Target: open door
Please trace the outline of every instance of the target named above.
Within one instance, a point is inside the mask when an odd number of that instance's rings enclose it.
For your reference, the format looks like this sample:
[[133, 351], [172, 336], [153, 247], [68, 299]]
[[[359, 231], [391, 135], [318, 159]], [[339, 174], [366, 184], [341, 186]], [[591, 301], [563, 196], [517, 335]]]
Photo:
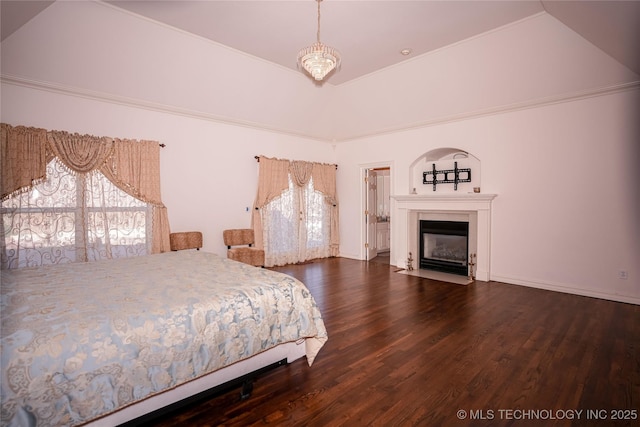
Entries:
[[376, 226], [377, 226], [377, 175], [375, 170], [371, 169], [366, 169], [365, 174], [366, 198], [366, 208], [365, 212], [366, 230], [367, 241], [365, 242], [366, 254], [367, 261], [377, 256]]

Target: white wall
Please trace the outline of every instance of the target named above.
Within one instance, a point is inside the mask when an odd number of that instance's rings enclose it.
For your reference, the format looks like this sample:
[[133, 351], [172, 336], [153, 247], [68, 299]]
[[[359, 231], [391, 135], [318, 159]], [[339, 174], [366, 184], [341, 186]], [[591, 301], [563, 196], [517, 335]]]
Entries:
[[63, 2], [51, 5], [2, 42], [2, 121], [14, 125], [23, 125], [103, 136], [157, 140], [168, 145], [161, 152], [162, 193], [173, 231], [201, 230], [204, 234], [204, 250], [223, 254], [222, 229], [250, 226], [251, 212], [257, 186], [257, 155], [331, 163], [335, 162], [333, 147], [316, 135], [332, 131], [331, 109], [324, 108], [335, 87], [317, 87], [303, 74], [121, 10], [102, 2]]
[[242, 228], [251, 226], [251, 210], [257, 189], [258, 164], [254, 155], [331, 163], [335, 163], [334, 152], [330, 144], [261, 130], [223, 124], [179, 115], [163, 113], [50, 92], [3, 84], [1, 88], [2, 121], [15, 126], [21, 125], [101, 136], [155, 140], [167, 144], [161, 151], [162, 202], [168, 207], [171, 231], [203, 231], [205, 250], [226, 256], [226, 249], [222, 240], [222, 230], [228, 228]]
[[331, 129], [330, 110], [323, 108], [335, 87], [318, 87], [300, 72], [279, 66], [210, 41], [131, 14], [102, 2], [88, 1], [56, 1], [2, 42], [1, 56], [2, 75], [22, 82], [40, 84], [46, 87], [90, 96], [94, 95], [197, 115], [255, 127], [305, 136], [321, 134]]
[[[336, 154], [340, 165], [338, 181], [341, 206], [341, 251], [344, 256], [360, 258], [362, 244], [361, 167], [368, 164], [392, 161], [393, 194], [407, 194], [409, 185], [408, 168], [413, 161], [429, 150], [442, 147], [456, 147], [470, 152], [482, 161], [482, 192], [499, 194], [494, 201], [492, 226], [491, 279], [500, 281], [631, 302], [640, 303], [640, 192], [638, 188], [640, 93], [638, 89], [461, 121], [338, 144]], [[392, 258], [397, 233], [392, 219]], [[617, 279], [621, 268], [628, 272], [628, 280]], [[404, 260], [395, 259], [396, 265], [404, 267]]]
[[[253, 155], [338, 163], [338, 189], [341, 219], [341, 256], [360, 258], [362, 241], [361, 166], [392, 164], [392, 194], [407, 194], [409, 186], [409, 165], [429, 150], [441, 147], [456, 147], [470, 152], [482, 162], [482, 192], [499, 194], [494, 201], [492, 228], [491, 279], [495, 280], [631, 302], [640, 303], [640, 235], [639, 148], [637, 119], [640, 108], [640, 90], [630, 91], [434, 126], [334, 145], [276, 133], [164, 113], [7, 84], [2, 84], [2, 122], [66, 131], [125, 138], [155, 139], [168, 145], [161, 152], [162, 191], [173, 231], [201, 230], [204, 234], [204, 249], [223, 255], [222, 229], [250, 225], [250, 208], [255, 197], [258, 166]], [[617, 279], [619, 269], [628, 271], [628, 280]], [[392, 220], [392, 257], [395, 244]], [[396, 265], [403, 266], [403, 260], [395, 260]]]
[[[123, 138], [154, 139], [169, 145], [162, 152], [162, 191], [173, 231], [203, 230], [205, 250], [224, 254], [221, 233], [223, 228], [248, 226], [258, 173], [254, 155], [338, 163], [338, 191], [341, 213], [341, 255], [358, 258], [362, 255], [363, 229], [361, 167], [392, 166], [392, 194], [407, 194], [410, 164], [432, 148], [455, 147], [470, 152], [482, 161], [482, 192], [498, 193], [494, 207], [491, 264], [492, 279], [640, 303], [640, 227], [638, 118], [640, 110], [637, 76], [545, 13], [340, 86], [316, 87], [303, 75], [95, 2], [56, 2], [2, 42], [2, 122]], [[549, 102], [588, 93], [602, 95], [560, 103]], [[515, 106], [530, 106], [543, 100], [550, 101], [542, 107], [508, 110]], [[627, 281], [616, 278], [620, 269], [628, 271]], [[331, 138], [353, 140], [330, 145]]]
[[638, 76], [548, 14], [542, 13], [479, 35], [387, 68], [339, 86], [334, 95], [337, 100], [336, 131], [339, 140], [347, 140], [431, 123], [463, 117], [470, 112], [488, 112], [501, 108], [591, 91], [595, 88], [605, 88], [638, 81]]

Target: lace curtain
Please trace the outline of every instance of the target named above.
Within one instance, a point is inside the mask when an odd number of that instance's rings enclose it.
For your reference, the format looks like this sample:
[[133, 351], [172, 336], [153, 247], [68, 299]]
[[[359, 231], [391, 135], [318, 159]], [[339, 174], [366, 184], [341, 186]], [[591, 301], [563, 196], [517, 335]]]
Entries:
[[124, 140], [23, 127], [13, 127], [3, 123], [1, 127], [0, 150], [2, 157], [2, 234], [0, 241], [2, 252], [2, 268], [60, 262], [81, 261], [169, 251], [169, 229], [166, 209], [160, 198], [159, 167], [159, 144], [153, 141]]
[[259, 183], [253, 218], [253, 224], [256, 236], [256, 246], [265, 248], [265, 266], [290, 264], [316, 258], [337, 256], [339, 249], [338, 209], [335, 188], [335, 165], [275, 159], [260, 157]]

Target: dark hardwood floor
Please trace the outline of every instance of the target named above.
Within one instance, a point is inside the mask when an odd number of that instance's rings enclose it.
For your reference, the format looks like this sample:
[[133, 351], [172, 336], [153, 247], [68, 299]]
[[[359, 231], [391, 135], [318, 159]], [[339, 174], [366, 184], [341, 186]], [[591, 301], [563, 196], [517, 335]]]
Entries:
[[399, 268], [381, 263], [370, 263], [334, 257], [306, 264], [275, 268], [302, 280], [311, 291], [322, 311], [329, 339], [311, 368], [304, 358], [261, 375], [256, 379], [251, 399], [241, 400], [237, 389], [183, 409], [153, 424], [159, 426], [244, 426], [255, 425], [326, 426], [633, 426], [640, 426], [640, 306], [492, 282], [477, 282], [465, 287], [396, 273]]

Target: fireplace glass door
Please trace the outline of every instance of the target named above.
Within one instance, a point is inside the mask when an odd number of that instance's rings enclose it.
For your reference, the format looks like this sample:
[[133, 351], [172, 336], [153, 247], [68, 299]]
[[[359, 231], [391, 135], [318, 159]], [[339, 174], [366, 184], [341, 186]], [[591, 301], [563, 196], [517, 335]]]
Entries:
[[420, 268], [461, 275], [468, 275], [468, 222], [448, 221], [430, 221], [420, 220]]

